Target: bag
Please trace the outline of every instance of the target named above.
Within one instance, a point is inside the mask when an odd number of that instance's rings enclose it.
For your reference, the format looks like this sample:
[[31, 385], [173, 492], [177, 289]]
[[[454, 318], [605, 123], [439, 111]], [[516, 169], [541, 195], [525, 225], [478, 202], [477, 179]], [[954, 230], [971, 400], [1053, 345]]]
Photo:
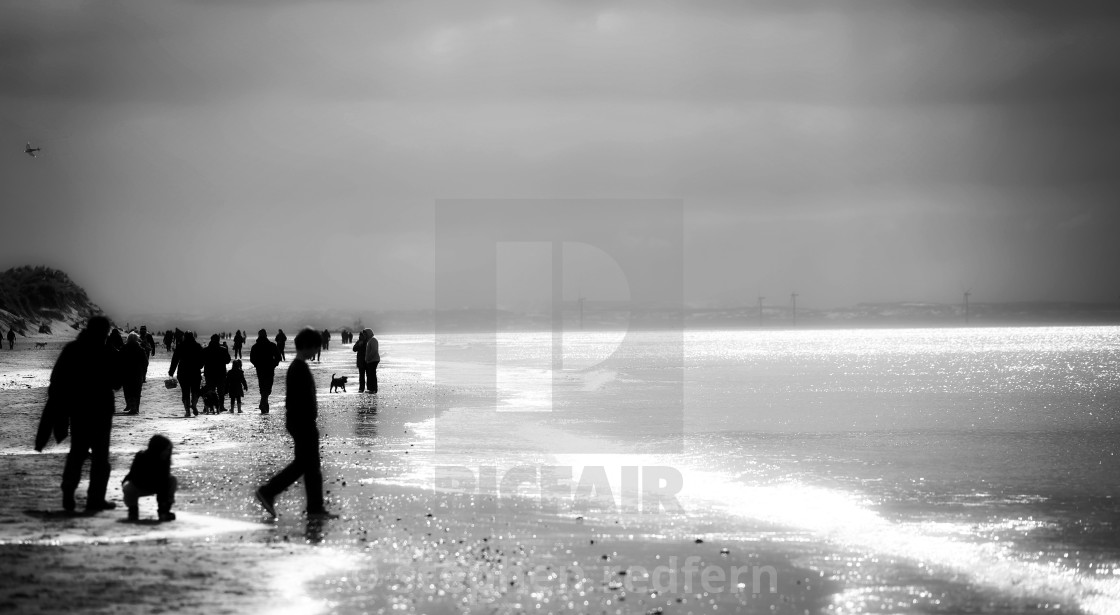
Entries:
[[177, 387], [177, 382], [175, 378], [168, 378], [164, 380], [166, 389], [173, 389]]

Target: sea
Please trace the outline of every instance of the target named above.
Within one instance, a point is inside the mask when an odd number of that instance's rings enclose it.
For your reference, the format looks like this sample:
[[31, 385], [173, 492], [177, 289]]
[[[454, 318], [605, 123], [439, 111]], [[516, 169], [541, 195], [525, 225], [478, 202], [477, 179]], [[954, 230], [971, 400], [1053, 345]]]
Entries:
[[386, 339], [395, 369], [419, 371], [442, 387], [474, 393], [470, 403], [451, 395], [431, 418], [412, 426], [431, 446], [411, 459], [413, 475], [402, 482], [552, 501], [552, 509], [604, 518], [623, 517], [671, 535], [763, 542], [836, 583], [829, 613], [1120, 612], [1120, 326], [813, 330], [731, 330], [447, 333]]

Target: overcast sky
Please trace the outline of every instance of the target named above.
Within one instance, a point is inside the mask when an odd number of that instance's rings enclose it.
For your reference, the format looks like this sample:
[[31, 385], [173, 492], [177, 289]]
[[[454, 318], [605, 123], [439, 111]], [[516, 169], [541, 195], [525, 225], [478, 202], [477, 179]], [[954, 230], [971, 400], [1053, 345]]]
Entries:
[[[1114, 264], [1120, 261], [1120, 12], [1115, 2], [946, 1], [812, 2], [372, 2], [8, 0], [0, 5], [0, 267], [42, 263], [65, 270], [112, 314], [286, 302], [372, 309], [432, 307], [435, 203], [438, 198], [678, 198], [684, 202], [685, 301], [695, 304], [748, 304], [760, 292], [780, 304], [796, 289], [800, 305], [823, 307], [892, 300], [956, 301], [971, 287], [974, 300], [1115, 300], [1120, 294]], [[27, 140], [44, 149], [38, 160], [22, 154]], [[316, 299], [299, 298], [297, 284], [315, 289]]]

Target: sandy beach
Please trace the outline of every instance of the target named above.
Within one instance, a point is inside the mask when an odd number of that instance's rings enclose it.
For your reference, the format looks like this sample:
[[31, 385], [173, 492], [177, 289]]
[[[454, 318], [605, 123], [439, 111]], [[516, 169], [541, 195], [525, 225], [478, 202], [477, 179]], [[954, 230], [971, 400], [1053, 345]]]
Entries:
[[[120, 482], [133, 455], [154, 432], [169, 435], [175, 446], [173, 472], [179, 479], [175, 522], [157, 524], [154, 497], [141, 500], [141, 524], [126, 523], [123, 507], [91, 516], [63, 514], [58, 483], [68, 443], [37, 453], [31, 447], [53, 363], [65, 339], [45, 336], [18, 340], [16, 350], [0, 353], [0, 407], [5, 425], [0, 442], [0, 579], [0, 610], [20, 613], [85, 612], [268, 613], [509, 612], [679, 613], [698, 612], [817, 612], [827, 605], [831, 584], [787, 547], [769, 548], [764, 526], [749, 540], [723, 538], [715, 522], [708, 532], [676, 531], [673, 516], [574, 515], [531, 498], [504, 498], [434, 490], [432, 481], [410, 481], [431, 463], [431, 441], [415, 431], [432, 415], [435, 396], [471, 396], [470, 389], [443, 390], [426, 374], [388, 355], [381, 365], [381, 390], [376, 396], [357, 393], [353, 377], [345, 394], [326, 391], [333, 373], [354, 375], [351, 350], [335, 345], [311, 365], [318, 387], [326, 504], [340, 519], [309, 522], [304, 515], [302, 482], [278, 498], [279, 519], [271, 520], [254, 500], [251, 491], [291, 458], [291, 442], [283, 427], [283, 378], [277, 378], [272, 415], [259, 415], [255, 374], [246, 361], [249, 388], [243, 414], [181, 418], [179, 391], [163, 388], [170, 357], [160, 348], [151, 363], [138, 416], [120, 416], [121, 394], [114, 424], [109, 498], [121, 504]], [[84, 479], [77, 492], [80, 510], [87, 484]], [[35, 341], [47, 341], [46, 349], [34, 349]]]

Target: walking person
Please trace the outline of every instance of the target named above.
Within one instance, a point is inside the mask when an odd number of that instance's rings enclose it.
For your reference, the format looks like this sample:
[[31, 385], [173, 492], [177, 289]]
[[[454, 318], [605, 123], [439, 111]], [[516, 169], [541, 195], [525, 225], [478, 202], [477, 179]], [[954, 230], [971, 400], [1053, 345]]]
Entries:
[[[266, 330], [262, 328], [258, 333], [258, 337], [250, 351], [250, 362], [257, 372], [258, 384], [261, 396], [259, 407], [261, 414], [269, 414], [269, 407], [268, 398], [272, 391], [275, 369], [281, 360], [281, 354], [277, 345], [268, 339]], [[282, 335], [282, 331], [277, 335], [278, 339]]]
[[218, 399], [218, 403], [215, 409], [215, 414], [225, 411], [225, 384], [227, 372], [226, 366], [231, 362], [231, 357], [226, 347], [220, 344], [218, 334], [212, 334], [209, 343], [203, 353], [204, 376], [208, 388], [212, 387]]
[[376, 372], [380, 360], [378, 340], [374, 336], [373, 330], [365, 329], [369, 332], [364, 355], [366, 366], [366, 376], [367, 384], [366, 391], [369, 393], [378, 393], [378, 382]]
[[168, 375], [174, 377], [178, 367], [178, 380], [182, 393], [182, 399], [185, 410], [184, 417], [198, 416], [197, 403], [201, 393], [201, 386], [203, 362], [202, 346], [195, 341], [195, 337], [193, 331], [185, 331], [182, 336], [182, 341], [177, 343], [173, 354]]
[[317, 413], [316, 384], [307, 363], [320, 349], [321, 335], [309, 327], [301, 330], [295, 337], [296, 356], [288, 370], [286, 380], [286, 427], [294, 442], [294, 460], [267, 483], [256, 490], [255, 495], [258, 501], [271, 516], [277, 517], [274, 499], [302, 476], [304, 480], [307, 498], [307, 514], [309, 519], [321, 519], [338, 518], [325, 509], [323, 499], [323, 481], [319, 448], [319, 433], [317, 427]]
[[229, 395], [230, 403], [230, 412], [233, 413], [236, 405], [236, 413], [242, 413], [242, 400], [244, 392], [248, 390], [248, 387], [242, 367], [242, 362], [239, 358], [232, 361], [232, 367], [228, 372], [226, 378], [226, 389]]
[[114, 390], [121, 387], [118, 355], [105, 344], [111, 327], [109, 320], [102, 316], [93, 316], [76, 339], [64, 347], [52, 370], [47, 402], [35, 443], [36, 451], [42, 451], [52, 433], [59, 443], [65, 438], [68, 430], [71, 443], [63, 471], [61, 486], [64, 511], [73, 512], [76, 506], [75, 492], [80, 482], [83, 466], [87, 457], [91, 459], [90, 476], [85, 509], [88, 514], [115, 508], [115, 504], [105, 499], [111, 468], [109, 459], [111, 432], [115, 402]]
[[148, 352], [141, 343], [141, 336], [135, 332], [130, 332], [127, 340], [119, 355], [122, 375], [121, 379], [124, 391], [125, 405], [124, 414], [133, 415], [138, 415], [142, 387], [146, 378], [146, 374], [149, 363]]
[[10, 328], [7, 335], [7, 339], [9, 344], [9, 350], [14, 349], [14, 343], [16, 335], [14, 328]]
[[275, 343], [278, 350], [281, 361], [286, 361], [285, 347], [287, 338], [282, 329], [278, 329], [278, 332], [275, 338]]

